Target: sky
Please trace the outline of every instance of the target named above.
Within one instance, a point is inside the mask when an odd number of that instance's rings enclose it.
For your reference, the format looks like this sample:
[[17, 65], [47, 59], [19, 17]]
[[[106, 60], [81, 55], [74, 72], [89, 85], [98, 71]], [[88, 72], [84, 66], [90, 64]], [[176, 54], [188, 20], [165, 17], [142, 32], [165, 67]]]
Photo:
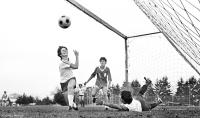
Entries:
[[[61, 45], [68, 47], [70, 60], [74, 63], [75, 59], [73, 52], [74, 48], [79, 51], [80, 64], [79, 69], [74, 71], [78, 83], [82, 83], [86, 81], [97, 66], [99, 66], [99, 58], [103, 56], [108, 60], [107, 65], [111, 71], [113, 81], [112, 84], [117, 84], [122, 85], [125, 79], [125, 61], [124, 40], [120, 37], [83, 13], [67, 2], [63, 0], [34, 0], [30, 1], [26, 0], [20, 0], [16, 1], [12, 0], [1, 0], [0, 4], [0, 52], [1, 56], [0, 61], [0, 96], [4, 90], [8, 92], [8, 94], [15, 93], [24, 94], [35, 96], [42, 98], [47, 96], [51, 96], [53, 91], [57, 88], [60, 88], [59, 66], [60, 60], [57, 54], [57, 48]], [[180, 77], [187, 78], [192, 76], [199, 77], [184, 60], [178, 54], [161, 34], [154, 35], [130, 39], [129, 40], [129, 81], [137, 79], [142, 84], [144, 83], [143, 76], [150, 77], [154, 83], [158, 79], [164, 76], [168, 76], [173, 88], [176, 88], [176, 83]], [[135, 4], [132, 0], [123, 1], [123, 0], [76, 0], [81, 4], [103, 19], [123, 33], [128, 36], [138, 35], [146, 33], [157, 32], [157, 29]], [[71, 25], [68, 29], [63, 29], [58, 26], [58, 19], [63, 15], [70, 17]], [[87, 86], [93, 86], [95, 81], [95, 78], [89, 82]]]

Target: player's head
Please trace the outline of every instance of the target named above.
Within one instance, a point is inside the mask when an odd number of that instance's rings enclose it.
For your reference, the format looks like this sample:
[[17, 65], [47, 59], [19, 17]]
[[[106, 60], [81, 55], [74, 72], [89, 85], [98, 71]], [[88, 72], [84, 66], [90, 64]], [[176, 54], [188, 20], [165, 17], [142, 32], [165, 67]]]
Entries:
[[107, 59], [104, 57], [102, 57], [99, 59], [101, 66], [105, 66], [107, 62]]
[[6, 91], [3, 92], [6, 93]]
[[68, 51], [67, 47], [63, 46], [59, 46], [57, 52], [58, 56], [62, 59], [64, 58], [62, 57], [68, 57]]
[[121, 99], [122, 103], [126, 104], [130, 104], [132, 101], [132, 96], [130, 91], [122, 91], [121, 94]]
[[82, 84], [79, 84], [80, 89], [82, 86]]

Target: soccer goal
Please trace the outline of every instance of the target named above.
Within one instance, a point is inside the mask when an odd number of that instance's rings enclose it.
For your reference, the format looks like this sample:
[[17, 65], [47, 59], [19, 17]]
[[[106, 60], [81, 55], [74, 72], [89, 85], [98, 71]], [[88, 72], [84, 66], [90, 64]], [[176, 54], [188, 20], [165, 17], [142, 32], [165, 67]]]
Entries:
[[[161, 76], [166, 76], [170, 75], [169, 73], [177, 74], [179, 76], [183, 75], [183, 73], [188, 73], [195, 72], [198, 77], [200, 74], [199, 69], [200, 71], [200, 10], [199, 8], [200, 4], [200, 0], [187, 1], [189, 0], [132, 0], [139, 8], [149, 19], [155, 26], [159, 31], [147, 34], [143, 34], [135, 36], [128, 36], [124, 34], [114, 27], [109, 24], [105, 21], [74, 0], [65, 0], [92, 18], [124, 39], [125, 43], [125, 82], [128, 82], [128, 78], [140, 78], [145, 75], [148, 76], [150, 75], [154, 78]], [[183, 63], [187, 63], [188, 67], [184, 68], [176, 65], [183, 65]], [[179, 60], [182, 59], [182, 61]]]

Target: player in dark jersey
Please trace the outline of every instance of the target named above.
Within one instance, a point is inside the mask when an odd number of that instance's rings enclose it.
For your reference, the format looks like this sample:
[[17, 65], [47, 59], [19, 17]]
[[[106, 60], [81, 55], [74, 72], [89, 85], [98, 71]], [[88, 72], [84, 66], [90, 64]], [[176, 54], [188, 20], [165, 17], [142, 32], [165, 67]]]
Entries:
[[90, 80], [96, 76], [97, 76], [97, 77], [94, 89], [92, 91], [93, 103], [95, 103], [96, 99], [95, 97], [97, 93], [100, 89], [102, 89], [104, 98], [104, 101], [107, 102], [108, 100], [107, 92], [112, 80], [110, 71], [109, 67], [106, 67], [107, 59], [105, 57], [101, 57], [99, 61], [100, 61], [100, 66], [95, 68], [94, 72], [92, 73], [90, 77], [84, 84], [86, 85]]

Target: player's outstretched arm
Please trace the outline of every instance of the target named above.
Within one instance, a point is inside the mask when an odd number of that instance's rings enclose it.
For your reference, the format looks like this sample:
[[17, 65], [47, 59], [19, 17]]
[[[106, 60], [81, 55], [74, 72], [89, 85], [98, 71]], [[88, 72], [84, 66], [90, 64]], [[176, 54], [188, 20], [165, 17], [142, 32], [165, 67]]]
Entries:
[[122, 105], [114, 104], [109, 103], [105, 103], [102, 101], [97, 101], [97, 105], [104, 105], [114, 109], [117, 109], [123, 111], [128, 111], [130, 110], [126, 107]]
[[76, 57], [76, 59], [75, 64], [71, 63], [70, 66], [70, 67], [74, 69], [78, 69], [79, 65], [79, 52], [75, 50], [74, 49], [74, 53]]
[[90, 77], [84, 84], [85, 85], [93, 78], [97, 75], [96, 74], [97, 69], [96, 67], [93, 73], [92, 73]]

